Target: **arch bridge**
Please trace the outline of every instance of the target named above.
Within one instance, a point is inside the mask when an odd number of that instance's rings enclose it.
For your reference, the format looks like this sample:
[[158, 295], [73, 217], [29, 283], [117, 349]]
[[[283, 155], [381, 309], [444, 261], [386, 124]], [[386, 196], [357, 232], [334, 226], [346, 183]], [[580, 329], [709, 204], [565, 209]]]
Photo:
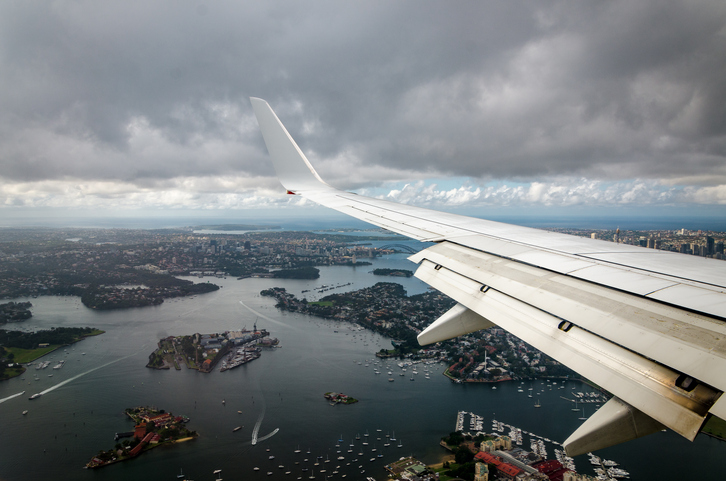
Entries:
[[379, 249], [391, 249], [395, 251], [403, 252], [411, 254], [414, 254], [418, 252], [418, 250], [411, 247], [407, 245], [399, 244], [388, 244], [383, 246], [379, 247]]

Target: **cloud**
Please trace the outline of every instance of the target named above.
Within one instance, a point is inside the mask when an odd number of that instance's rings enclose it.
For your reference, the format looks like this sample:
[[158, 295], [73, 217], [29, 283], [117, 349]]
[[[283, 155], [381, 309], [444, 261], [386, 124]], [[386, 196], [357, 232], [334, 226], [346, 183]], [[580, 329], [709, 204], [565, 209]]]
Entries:
[[440, 188], [437, 184], [421, 181], [392, 189], [384, 195], [371, 193], [377, 197], [407, 204], [421, 205], [433, 208], [504, 206], [525, 206], [529, 205], [558, 207], [585, 206], [609, 206], [613, 207], [627, 205], [650, 206], [660, 206], [677, 205], [686, 203], [726, 205], [726, 186], [681, 188], [662, 184], [658, 182], [646, 180], [638, 180], [623, 182], [607, 182], [578, 178], [559, 178], [555, 180], [528, 184], [504, 183], [498, 182], [486, 185], [478, 185], [470, 184], [452, 188]]
[[719, 1], [574, 3], [561, 1], [440, 4], [409, 1], [349, 3], [333, 2], [181, 2], [171, 0], [141, 3], [113, 2], [0, 3], [0, 189], [4, 205], [48, 204], [70, 207], [107, 198], [76, 186], [102, 186], [118, 205], [147, 201], [160, 206], [178, 202], [201, 209], [258, 201], [265, 206], [277, 185], [248, 98], [255, 95], [267, 99], [325, 179], [346, 189], [370, 189], [388, 182], [411, 183], [449, 177], [470, 179], [472, 187], [395, 194], [424, 202], [505, 202], [577, 205], [649, 202], [702, 202], [720, 205], [726, 177], [726, 4]]

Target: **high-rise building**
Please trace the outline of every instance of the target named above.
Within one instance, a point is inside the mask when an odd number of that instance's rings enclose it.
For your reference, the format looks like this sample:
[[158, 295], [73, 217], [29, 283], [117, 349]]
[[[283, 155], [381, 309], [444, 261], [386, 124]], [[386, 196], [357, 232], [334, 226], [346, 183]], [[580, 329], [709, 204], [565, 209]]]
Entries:
[[715, 252], [714, 238], [710, 236], [706, 236], [706, 250], [705, 255], [713, 255]]

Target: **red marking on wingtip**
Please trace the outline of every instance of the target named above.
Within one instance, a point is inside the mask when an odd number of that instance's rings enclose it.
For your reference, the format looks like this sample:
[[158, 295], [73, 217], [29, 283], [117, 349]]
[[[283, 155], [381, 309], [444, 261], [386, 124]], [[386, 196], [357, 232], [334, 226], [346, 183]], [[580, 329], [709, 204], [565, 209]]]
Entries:
[[290, 195], [296, 195], [295, 192], [288, 190], [285, 192]]

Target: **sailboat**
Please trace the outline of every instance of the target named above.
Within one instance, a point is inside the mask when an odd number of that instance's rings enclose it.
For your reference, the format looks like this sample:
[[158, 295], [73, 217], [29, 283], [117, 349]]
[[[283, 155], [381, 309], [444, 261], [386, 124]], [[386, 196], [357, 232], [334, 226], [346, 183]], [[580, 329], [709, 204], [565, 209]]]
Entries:
[[180, 469], [180, 474], [177, 475], [177, 478], [180, 479], [184, 478], [183, 469]]
[[583, 405], [582, 412], [582, 417], [578, 418], [580, 420], [585, 420], [588, 418], [585, 415], [585, 410]]
[[539, 399], [538, 399], [536, 403], [534, 405], [535, 408], [540, 408], [541, 406]]
[[574, 407], [570, 409], [573, 411], [577, 411], [581, 410], [577, 407], [577, 403], [575, 400]]

